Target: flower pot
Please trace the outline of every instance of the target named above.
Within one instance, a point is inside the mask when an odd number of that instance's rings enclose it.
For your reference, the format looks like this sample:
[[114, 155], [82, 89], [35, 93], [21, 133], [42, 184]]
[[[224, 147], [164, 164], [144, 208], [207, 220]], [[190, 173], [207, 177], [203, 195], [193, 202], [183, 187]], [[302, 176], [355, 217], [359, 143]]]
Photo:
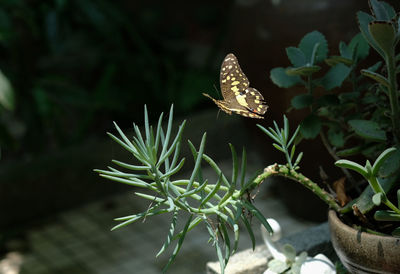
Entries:
[[328, 218], [329, 222], [332, 244], [339, 258], [345, 267], [352, 273], [400, 273], [400, 238], [388, 236], [381, 236], [359, 231], [343, 223], [338, 217], [336, 212], [330, 209]]

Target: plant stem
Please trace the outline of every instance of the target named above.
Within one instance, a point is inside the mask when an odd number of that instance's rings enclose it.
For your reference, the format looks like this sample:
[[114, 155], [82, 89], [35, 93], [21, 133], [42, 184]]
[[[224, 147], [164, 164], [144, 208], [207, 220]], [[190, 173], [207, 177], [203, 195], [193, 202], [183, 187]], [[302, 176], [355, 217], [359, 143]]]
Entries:
[[396, 143], [400, 141], [400, 109], [398, 99], [397, 85], [396, 74], [395, 62], [394, 53], [394, 49], [390, 54], [386, 55], [386, 61], [388, 73], [389, 89], [389, 98], [391, 110], [391, 117], [394, 135], [396, 139]]
[[399, 209], [393, 204], [388, 200], [385, 200], [384, 202], [386, 206], [387, 206], [398, 214], [400, 214], [400, 209]]
[[285, 165], [281, 165], [275, 164], [269, 166], [265, 168], [263, 173], [258, 176], [254, 181], [254, 187], [262, 183], [264, 179], [268, 178], [270, 176], [280, 176], [285, 177], [300, 183], [304, 186], [309, 189], [327, 204], [331, 208], [336, 211], [340, 211], [340, 206], [331, 195], [321, 188], [315, 183], [308, 178], [292, 169], [290, 169]]
[[[328, 152], [333, 158], [336, 161], [340, 160], [340, 159], [336, 154], [330, 145], [323, 131], [321, 131], [320, 134], [321, 139], [323, 144]], [[340, 168], [350, 182], [351, 182], [352, 186], [358, 188], [353, 177], [347, 169], [340, 167]]]

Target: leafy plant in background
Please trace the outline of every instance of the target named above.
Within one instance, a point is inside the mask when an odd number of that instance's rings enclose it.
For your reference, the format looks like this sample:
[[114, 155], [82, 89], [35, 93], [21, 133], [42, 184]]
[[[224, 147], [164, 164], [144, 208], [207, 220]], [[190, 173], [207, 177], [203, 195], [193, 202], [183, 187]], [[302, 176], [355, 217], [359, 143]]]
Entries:
[[[199, 150], [189, 141], [195, 164], [190, 179], [175, 179], [184, 162], [179, 156], [182, 132], [186, 122], [182, 123], [175, 138], [170, 143], [173, 114], [171, 108], [166, 133], [161, 126], [162, 114], [155, 130], [149, 125], [148, 116], [145, 108], [144, 139], [138, 127], [134, 126], [136, 136], [130, 139], [116, 126], [121, 138], [109, 134], [113, 139], [132, 154], [140, 165], [134, 165], [112, 161], [131, 172], [120, 171], [112, 167], [107, 170], [96, 170], [105, 178], [148, 190], [153, 194], [137, 193], [139, 197], [150, 200], [150, 208], [145, 212], [115, 219], [122, 222], [114, 229], [147, 217], [167, 213], [172, 215], [170, 230], [159, 255], [176, 239], [177, 244], [164, 271], [175, 258], [188, 232], [203, 221], [210, 235], [211, 242], [215, 245], [222, 274], [231, 254], [236, 250], [239, 234], [239, 222], [243, 223], [254, 243], [254, 236], [248, 217], [254, 214], [270, 232], [270, 227], [263, 216], [251, 203], [248, 194], [270, 176], [283, 176], [299, 183], [313, 192], [335, 211], [349, 217], [354, 213], [359, 219], [357, 224], [373, 233], [385, 233], [399, 236], [400, 206], [400, 149], [398, 92], [396, 78], [399, 67], [396, 62], [400, 57], [394, 50], [400, 36], [400, 19], [392, 7], [384, 2], [370, 0], [372, 15], [362, 12], [357, 14], [361, 32], [346, 45], [343, 41], [339, 45], [340, 56], [328, 56], [328, 45], [323, 35], [315, 31], [304, 36], [298, 47], [290, 47], [285, 50], [293, 66], [286, 68], [276, 68], [271, 71], [271, 80], [280, 87], [288, 88], [297, 85], [303, 85], [307, 93], [294, 97], [291, 103], [294, 109], [309, 109], [309, 114], [295, 131], [291, 133], [288, 119], [284, 116], [282, 129], [275, 121], [273, 127], [258, 126], [273, 142], [273, 146], [285, 155], [286, 163], [268, 165], [260, 175], [245, 181], [246, 155], [243, 150], [239, 174], [238, 158], [232, 145], [233, 171], [230, 181], [222, 172], [216, 163], [204, 153], [206, 137], [204, 133]], [[299, 171], [303, 153], [296, 150], [299, 141], [321, 137], [326, 148], [351, 183], [356, 183], [347, 169], [357, 171], [368, 183], [364, 191], [347, 204], [343, 198], [327, 192]], [[368, 56], [370, 47], [377, 51], [383, 60], [358, 73], [360, 62]], [[218, 179], [213, 183], [202, 177], [201, 166], [202, 161], [213, 167]], [[176, 233], [177, 218], [180, 211], [184, 211], [190, 215], [183, 229]], [[350, 160], [342, 159], [354, 155], [368, 158], [364, 166]], [[322, 67], [323, 61], [330, 67], [321, 78]], [[234, 244], [230, 240], [229, 227], [234, 231]], [[348, 90], [334, 90], [342, 86]], [[295, 256], [295, 252], [291, 252], [291, 257]]]
[[[394, 9], [388, 3], [372, 0], [370, 4], [372, 15], [359, 11], [357, 17], [361, 33], [356, 35], [348, 44], [340, 41], [339, 48], [340, 56], [328, 56], [328, 45], [323, 35], [316, 31], [306, 34], [297, 47], [290, 47], [285, 49], [292, 66], [287, 68], [274, 68], [270, 75], [273, 82], [280, 87], [287, 88], [302, 84], [307, 92], [296, 96], [291, 101], [292, 109], [308, 109], [309, 113], [300, 124], [301, 137], [307, 139], [320, 137], [327, 150], [347, 177], [348, 181], [355, 186], [356, 182], [347, 169], [352, 169], [360, 174], [369, 182], [369, 186], [356, 198], [338, 211], [344, 213], [353, 210], [364, 221], [363, 215], [382, 203], [390, 207], [390, 211], [377, 211], [375, 219], [381, 221], [400, 220], [398, 208], [388, 200], [386, 193], [393, 192], [400, 188], [398, 180], [400, 170], [400, 152], [399, 148], [400, 132], [400, 110], [396, 77], [398, 70], [396, 63], [400, 56], [394, 51], [400, 37], [399, 18]], [[379, 53], [382, 60], [359, 73], [359, 63], [369, 55], [370, 47]], [[361, 154], [369, 159], [364, 167], [352, 161], [340, 159]], [[316, 77], [324, 62], [330, 67], [322, 77]], [[364, 223], [368, 227], [378, 230], [385, 225]], [[398, 228], [391, 227], [393, 234], [398, 234]], [[335, 91], [334, 88], [343, 86], [341, 91]], [[375, 165], [369, 164], [372, 159], [376, 159]]]

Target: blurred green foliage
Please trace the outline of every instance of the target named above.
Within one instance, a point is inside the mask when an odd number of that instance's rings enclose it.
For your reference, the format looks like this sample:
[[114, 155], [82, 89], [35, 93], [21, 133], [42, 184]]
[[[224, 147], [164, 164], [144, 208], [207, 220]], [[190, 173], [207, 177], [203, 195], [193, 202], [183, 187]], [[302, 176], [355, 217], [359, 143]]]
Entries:
[[92, 133], [102, 133], [111, 123], [111, 119], [127, 124], [140, 113], [144, 102], [164, 111], [173, 101], [178, 115], [194, 109], [201, 99], [201, 91], [210, 88], [210, 83], [215, 82], [216, 68], [214, 61], [225, 32], [228, 0], [217, 3], [202, 3], [190, 8], [190, 4], [182, 8], [191, 13], [183, 12], [167, 2], [156, 1], [52, 0], [44, 1], [3, 0], [0, 5], [0, 68], [13, 87], [15, 94], [15, 110], [12, 114], [4, 108], [0, 109], [0, 146], [11, 152], [37, 152], [47, 148], [55, 148], [79, 142]]

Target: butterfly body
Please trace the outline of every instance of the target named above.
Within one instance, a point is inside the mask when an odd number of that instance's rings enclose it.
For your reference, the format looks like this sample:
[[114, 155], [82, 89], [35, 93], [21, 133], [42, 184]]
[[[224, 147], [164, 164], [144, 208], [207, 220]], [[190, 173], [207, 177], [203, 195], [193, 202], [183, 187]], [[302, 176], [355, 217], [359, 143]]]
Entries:
[[254, 88], [249, 87], [249, 82], [239, 65], [236, 57], [232, 54], [228, 54], [222, 63], [220, 75], [220, 84], [223, 100], [217, 100], [208, 95], [203, 93], [205, 96], [213, 100], [214, 102], [220, 109], [229, 114], [233, 112], [246, 117], [262, 119], [268, 107], [265, 103], [263, 97], [259, 91]]

